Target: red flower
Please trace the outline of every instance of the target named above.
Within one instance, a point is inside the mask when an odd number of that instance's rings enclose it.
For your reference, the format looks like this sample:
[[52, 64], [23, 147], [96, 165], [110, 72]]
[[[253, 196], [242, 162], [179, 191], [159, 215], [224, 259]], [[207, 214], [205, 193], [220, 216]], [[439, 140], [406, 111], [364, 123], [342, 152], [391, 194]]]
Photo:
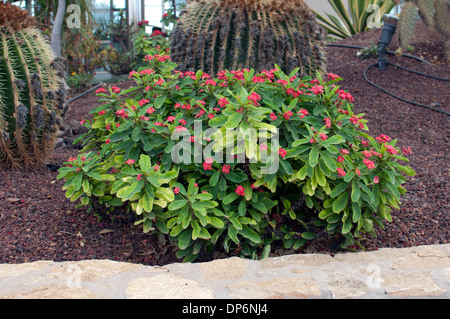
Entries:
[[405, 148], [407, 147], [403, 147], [403, 150], [402, 151], [404, 155], [412, 154], [411, 147]]
[[145, 105], [149, 103], [149, 100], [145, 99], [140, 101], [139, 102], [140, 107], [141, 106]]
[[220, 103], [218, 104], [222, 107], [225, 107], [225, 105], [230, 104], [230, 103], [226, 97], [222, 97], [224, 98], [220, 98], [218, 103]]
[[387, 152], [393, 155], [397, 154], [397, 150], [392, 146], [387, 144], [385, 146]]
[[284, 116], [285, 119], [289, 120], [289, 118], [294, 114], [290, 111], [286, 111], [288, 112], [285, 112], [283, 116]]
[[113, 92], [113, 93], [117, 94], [121, 93], [121, 92], [120, 88], [114, 86], [114, 87], [111, 88]]
[[373, 161], [366, 159], [364, 159], [363, 162], [367, 167], [368, 169], [372, 169], [375, 168], [375, 165]]
[[338, 75], [330, 73], [328, 73], [327, 76], [329, 80], [335, 80], [340, 78]]
[[223, 173], [228, 174], [230, 171], [230, 166], [228, 165], [224, 165], [222, 169], [222, 171]]
[[285, 149], [281, 148], [279, 150], [279, 155], [283, 157], [283, 158], [287, 155], [287, 151]]
[[258, 105], [258, 101], [261, 100], [261, 96], [255, 92], [252, 92], [250, 96], [247, 97], [247, 99], [253, 102], [253, 105]]
[[175, 187], [173, 191], [174, 191], [175, 194], [179, 194], [180, 190], [180, 188], [179, 187]]
[[375, 138], [377, 142], [381, 144], [384, 143], [391, 141], [391, 138], [389, 136], [382, 134], [379, 135], [379, 136]]
[[374, 183], [377, 184], [379, 183], [379, 177], [377, 176], [375, 176], [373, 180]]
[[136, 161], [132, 159], [130, 159], [125, 162], [130, 165], [131, 165], [135, 163]]
[[343, 169], [338, 167], [337, 169], [338, 175], [338, 177], [342, 177], [346, 175], [346, 173]]
[[107, 93], [107, 90], [105, 88], [101, 88], [97, 90], [96, 89], [96, 94], [105, 93]]
[[243, 186], [239, 186], [235, 189], [235, 193], [240, 196], [245, 196], [245, 190]]
[[277, 115], [276, 117], [275, 113], [272, 113], [269, 115], [271, 120], [273, 121], [277, 119]]
[[337, 160], [340, 164], [341, 163], [344, 161], [344, 157], [340, 156], [337, 158]]
[[316, 95], [324, 93], [324, 87], [320, 85], [315, 85], [315, 86], [311, 88], [311, 91]]
[[328, 136], [324, 133], [319, 133], [321, 139], [325, 141], [326, 139], [327, 141]]
[[303, 119], [306, 115], [309, 115], [308, 111], [305, 109], [300, 109], [300, 111], [296, 114], [300, 114], [299, 117]]

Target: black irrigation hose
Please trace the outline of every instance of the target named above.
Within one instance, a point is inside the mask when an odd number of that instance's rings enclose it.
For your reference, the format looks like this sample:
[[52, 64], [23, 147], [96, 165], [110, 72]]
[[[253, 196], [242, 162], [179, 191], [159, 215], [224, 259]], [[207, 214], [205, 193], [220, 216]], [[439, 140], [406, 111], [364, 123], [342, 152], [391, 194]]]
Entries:
[[396, 67], [413, 73], [423, 76], [428, 77], [434, 79], [440, 80], [441, 81], [450, 82], [450, 79], [442, 78], [434, 76], [427, 74], [422, 73], [414, 70], [409, 69], [399, 65], [395, 64], [391, 62], [389, 62], [387, 63]]
[[[357, 49], [370, 49], [367, 47], [350, 45], [330, 44], [327, 44], [327, 46], [334, 47], [350, 48]], [[428, 65], [430, 65], [431, 64], [427, 61], [416, 56], [406, 54], [402, 54], [403, 57], [411, 58], [424, 63]], [[396, 55], [396, 53], [392, 51], [386, 51], [386, 53], [392, 55]]]
[[69, 103], [70, 103], [78, 99], [91, 92], [99, 87], [103, 85], [103, 83], [100, 83], [95, 86], [84, 92], [77, 96], [73, 98], [66, 102]]
[[[444, 114], [450, 116], [450, 113], [435, 108], [428, 105], [424, 105], [419, 103], [407, 100], [388, 91], [380, 86], [369, 80], [367, 76], [367, 72], [373, 67], [378, 65], [378, 63], [374, 63], [366, 68], [364, 71], [364, 79], [371, 85], [392, 96], [404, 102], [422, 107]], [[399, 68], [416, 74], [435, 79], [443, 81], [450, 82], [450, 80], [448, 79], [441, 78], [419, 72], [388, 62], [388, 64], [392, 65]], [[359, 49], [368, 49], [367, 47], [348, 45], [344, 45], [328, 44], [327, 46], [348, 48]], [[403, 54], [404, 57], [412, 58], [430, 65], [430, 63], [422, 59], [415, 56]], [[385, 53], [395, 54], [395, 52], [389, 51]]]
[[372, 67], [377, 66], [378, 66], [378, 63], [374, 63], [365, 69], [364, 73], [364, 77], [367, 82], [373, 86], [394, 97], [404, 102], [423, 107], [440, 113], [450, 116], [450, 113], [432, 107], [428, 105], [424, 105], [419, 103], [407, 100], [390, 92], [374, 83], [367, 78], [367, 73]]

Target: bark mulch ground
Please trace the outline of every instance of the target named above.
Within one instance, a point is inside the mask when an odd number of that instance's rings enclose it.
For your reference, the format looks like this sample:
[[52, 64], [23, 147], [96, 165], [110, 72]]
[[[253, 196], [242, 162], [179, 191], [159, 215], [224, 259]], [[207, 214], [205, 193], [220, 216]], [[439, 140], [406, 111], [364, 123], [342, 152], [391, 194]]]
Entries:
[[[65, 196], [62, 190], [63, 180], [56, 180], [57, 172], [45, 167], [34, 171], [0, 171], [0, 263], [13, 264], [40, 260], [73, 261], [92, 259], [105, 259], [150, 265], [162, 265], [177, 261], [173, 244], [158, 240], [156, 236], [143, 234], [130, 218], [120, 216], [112, 220], [105, 218], [99, 223], [94, 215], [76, 207]], [[408, 180], [406, 186], [408, 191], [403, 198], [401, 208], [392, 211], [393, 222], [385, 224], [385, 229], [377, 228], [377, 238], [367, 238], [362, 242], [367, 250], [389, 247], [399, 248], [421, 245], [448, 243], [450, 238], [449, 215], [449, 116], [401, 101], [368, 84], [363, 77], [364, 69], [377, 60], [361, 60], [355, 55], [358, 50], [342, 48], [327, 47], [328, 71], [339, 75], [344, 79], [341, 85], [355, 97], [355, 108], [357, 113], [365, 113], [371, 135], [386, 134], [398, 140], [397, 146], [411, 147], [410, 165], [418, 174]], [[385, 72], [374, 68], [367, 73], [370, 80], [404, 98], [428, 105], [433, 104], [450, 113], [450, 84], [410, 73], [390, 66]], [[389, 56], [389, 60], [402, 66], [439, 77], [450, 78], [450, 66], [446, 64], [442, 49], [442, 41], [435, 33], [419, 25], [416, 30], [415, 51], [409, 53], [431, 61], [431, 66], [408, 58]], [[97, 105], [97, 99], [92, 93], [71, 104], [66, 120], [78, 122], [88, 117], [88, 111]], [[324, 239], [292, 253], [335, 253], [340, 251], [338, 243]], [[339, 42], [339, 44], [370, 46], [378, 41], [381, 30], [374, 30]], [[51, 163], [61, 164], [78, 151], [67, 145], [55, 150]], [[117, 84], [123, 87], [129, 84], [125, 82]], [[395, 50], [395, 41], [389, 48]]]

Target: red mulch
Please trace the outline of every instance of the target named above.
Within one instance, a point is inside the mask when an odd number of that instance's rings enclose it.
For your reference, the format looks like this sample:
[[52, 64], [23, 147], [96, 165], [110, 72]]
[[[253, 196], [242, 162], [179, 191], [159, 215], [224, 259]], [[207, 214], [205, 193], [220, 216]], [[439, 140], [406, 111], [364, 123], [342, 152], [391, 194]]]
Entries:
[[[175, 258], [172, 244], [159, 241], [156, 236], [143, 234], [138, 226], [133, 226], [133, 220], [124, 216], [119, 216], [112, 221], [107, 218], [98, 223], [92, 212], [75, 208], [75, 204], [69, 201], [62, 190], [63, 180], [56, 180], [57, 173], [47, 167], [29, 172], [0, 171], [0, 263], [13, 264], [40, 260], [69, 261], [92, 259], [106, 259], [151, 265], [160, 265], [180, 261]], [[328, 47], [328, 71], [340, 75], [344, 80], [341, 85], [354, 96], [356, 113], [365, 113], [372, 137], [382, 133], [398, 139], [398, 146], [411, 147], [410, 164], [418, 174], [406, 182], [407, 191], [399, 210], [392, 211], [393, 223], [386, 223], [385, 229], [377, 228], [377, 238], [367, 238], [363, 242], [367, 250], [388, 247], [405, 247], [421, 245], [448, 243], [450, 238], [449, 213], [449, 117], [443, 114], [400, 101], [367, 84], [363, 77], [363, 70], [377, 60], [361, 60], [355, 55], [358, 50]], [[368, 74], [372, 81], [407, 99], [424, 104], [437, 103], [440, 109], [450, 113], [450, 84], [416, 75], [389, 66], [387, 71], [381, 72], [375, 67]], [[450, 66], [445, 63], [441, 39], [433, 32], [420, 25], [416, 31], [415, 51], [410, 54], [422, 57], [431, 62], [431, 67], [411, 59], [389, 56], [389, 60], [403, 66], [440, 77], [450, 78]], [[94, 95], [90, 94], [72, 103], [66, 119], [79, 121], [88, 117], [87, 113], [98, 104]], [[339, 251], [338, 243], [324, 239], [293, 253], [325, 252], [332, 253]], [[381, 30], [374, 30], [340, 42], [346, 44], [369, 46], [378, 41]], [[55, 150], [51, 162], [60, 164], [78, 152], [69, 145]], [[118, 83], [122, 88], [130, 83]], [[389, 48], [395, 51], [395, 44]]]

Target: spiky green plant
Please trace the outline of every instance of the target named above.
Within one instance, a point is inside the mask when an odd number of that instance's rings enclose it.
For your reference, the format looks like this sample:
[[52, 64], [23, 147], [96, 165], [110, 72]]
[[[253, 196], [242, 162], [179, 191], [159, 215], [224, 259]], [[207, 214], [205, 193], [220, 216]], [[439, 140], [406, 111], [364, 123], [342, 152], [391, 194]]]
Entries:
[[[450, 61], [450, 0], [406, 0], [406, 4], [404, 5], [400, 14], [398, 25], [398, 33], [399, 47], [397, 51], [398, 55], [402, 53], [402, 49], [407, 47], [410, 45], [417, 20], [417, 16], [419, 15], [427, 27], [434, 28], [444, 37], [444, 48], [447, 59]], [[394, 0], [395, 3], [399, 4], [401, 0]]]
[[187, 70], [194, 71], [200, 69], [206, 72], [215, 74], [222, 69], [234, 70], [242, 68], [252, 68], [257, 70], [272, 69], [276, 63], [287, 73], [300, 66], [299, 74], [315, 76], [316, 71], [324, 73], [326, 65], [325, 53], [323, 47], [324, 31], [317, 23], [313, 14], [303, 0], [194, 0], [187, 6], [186, 11], [182, 14], [171, 35], [171, 57], [179, 66], [180, 70]]
[[[340, 38], [347, 38], [362, 32], [368, 31], [370, 28], [371, 17], [374, 13], [374, 10], [377, 10], [380, 17], [385, 14], [387, 14], [394, 8], [395, 4], [390, 0], [348, 0], [346, 5], [342, 0], [327, 0], [337, 16], [327, 13], [322, 15], [315, 11], [313, 11], [320, 23], [327, 31], [331, 35]], [[378, 13], [375, 11], [375, 16]]]
[[64, 104], [65, 84], [57, 67], [58, 63], [48, 43], [35, 26], [34, 19], [30, 17], [26, 11], [8, 3], [0, 2], [0, 167], [7, 168], [34, 168], [46, 163], [53, 149], [56, 130], [60, 115], [64, 112]]

